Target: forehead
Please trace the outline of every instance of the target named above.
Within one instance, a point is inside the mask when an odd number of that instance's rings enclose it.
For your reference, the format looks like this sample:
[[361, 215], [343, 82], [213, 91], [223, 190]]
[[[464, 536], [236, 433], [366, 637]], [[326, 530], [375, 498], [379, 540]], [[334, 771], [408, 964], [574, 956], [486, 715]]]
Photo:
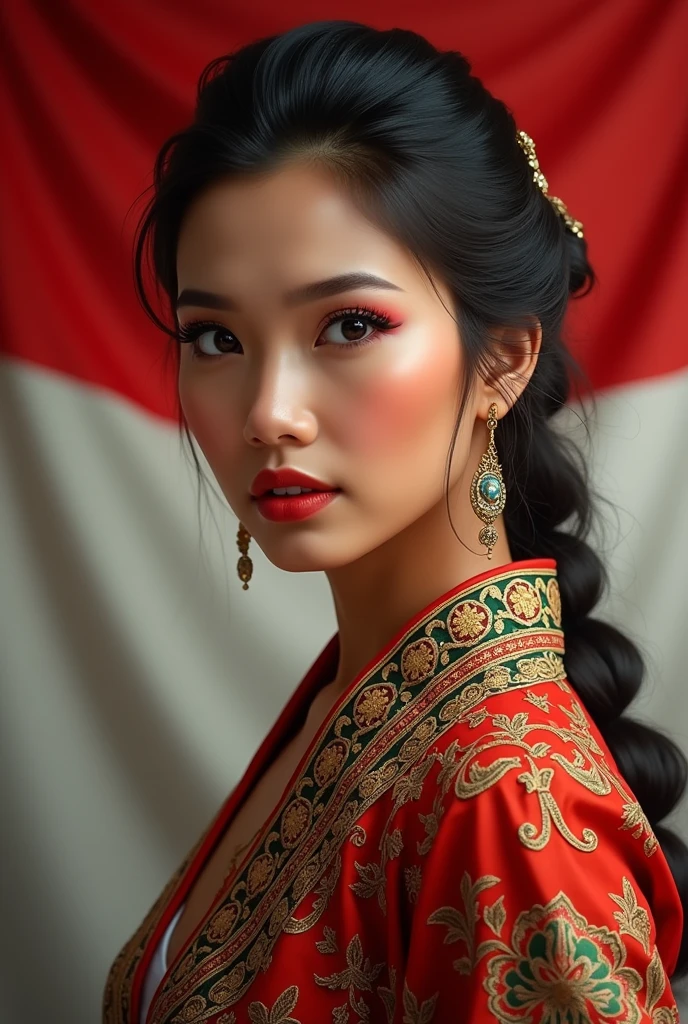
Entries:
[[367, 218], [335, 176], [320, 166], [300, 164], [285, 167], [259, 177], [217, 181], [194, 199], [183, 218], [177, 247], [177, 267], [180, 289], [183, 285], [219, 288], [231, 278], [233, 292], [261, 281], [263, 290], [273, 282], [284, 288], [345, 271], [366, 270], [388, 277], [419, 280], [419, 272], [411, 256], [403, 246]]

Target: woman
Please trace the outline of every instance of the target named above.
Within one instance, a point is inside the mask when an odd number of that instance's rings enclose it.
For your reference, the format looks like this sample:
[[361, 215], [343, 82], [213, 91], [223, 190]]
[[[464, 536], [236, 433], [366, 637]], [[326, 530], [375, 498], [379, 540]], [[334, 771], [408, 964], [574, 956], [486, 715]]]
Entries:
[[[156, 162], [155, 193], [140, 227], [136, 253], [138, 290], [148, 314], [177, 341], [182, 426], [200, 445], [240, 525], [238, 572], [246, 590], [251, 576], [250, 537], [278, 567], [294, 572], [324, 570], [332, 589], [339, 629], [292, 696], [236, 789], [113, 965], [104, 996], [107, 1023], [245, 1022], [646, 1021], [662, 1024], [678, 1019], [669, 978], [687, 966], [682, 904], [688, 850], [659, 822], [681, 797], [686, 763], [672, 741], [622, 715], [641, 683], [642, 661], [629, 639], [589, 614], [604, 589], [604, 568], [587, 542], [592, 506], [583, 470], [549, 421], [569, 395], [569, 357], [560, 335], [568, 298], [592, 283], [582, 226], [548, 190], [532, 141], [455, 52], [440, 53], [415, 33], [327, 21], [300, 27], [213, 61], [202, 75], [194, 124], [166, 142]], [[143, 252], [150, 241], [156, 276], [176, 313], [174, 330], [157, 317], [143, 290]]]

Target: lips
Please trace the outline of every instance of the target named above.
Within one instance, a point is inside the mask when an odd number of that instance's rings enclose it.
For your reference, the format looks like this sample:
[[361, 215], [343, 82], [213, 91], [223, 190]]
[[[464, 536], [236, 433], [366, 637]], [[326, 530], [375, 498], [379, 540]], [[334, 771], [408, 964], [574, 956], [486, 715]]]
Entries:
[[255, 499], [260, 515], [265, 519], [275, 522], [296, 522], [310, 518], [324, 509], [337, 499], [339, 491], [315, 491], [293, 495], [276, 495], [267, 493]]
[[282, 488], [296, 486], [309, 489], [313, 491], [328, 492], [336, 491], [338, 489], [303, 472], [290, 468], [283, 468], [276, 470], [264, 469], [259, 472], [252, 484], [250, 490], [251, 497], [258, 498], [276, 488]]

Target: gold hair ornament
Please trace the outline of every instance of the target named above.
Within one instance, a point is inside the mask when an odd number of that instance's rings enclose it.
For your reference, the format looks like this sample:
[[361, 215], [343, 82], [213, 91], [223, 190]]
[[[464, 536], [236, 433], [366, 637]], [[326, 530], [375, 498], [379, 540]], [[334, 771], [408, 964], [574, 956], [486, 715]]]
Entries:
[[541, 170], [537, 156], [534, 141], [525, 131], [519, 131], [517, 135], [517, 141], [526, 155], [528, 163], [533, 171], [533, 179], [555, 209], [565, 222], [567, 227], [578, 237], [582, 239], [584, 236], [582, 223], [572, 217], [563, 201], [557, 197], [548, 194], [548, 182]]
[[252, 576], [253, 572], [253, 564], [251, 559], [248, 555], [248, 551], [251, 535], [241, 522], [239, 525], [237, 536], [237, 543], [240, 553], [240, 557], [237, 563], [237, 572], [239, 577], [243, 584], [243, 590], [248, 590], [248, 583]]
[[486, 426], [491, 433], [487, 449], [483, 455], [472, 481], [470, 493], [471, 504], [476, 515], [487, 525], [482, 528], [478, 536], [479, 542], [487, 547], [487, 558], [491, 559], [493, 549], [499, 537], [498, 533], [492, 524], [504, 509], [506, 501], [506, 491], [494, 439], [494, 433], [497, 426], [497, 405], [493, 403], [490, 407]]

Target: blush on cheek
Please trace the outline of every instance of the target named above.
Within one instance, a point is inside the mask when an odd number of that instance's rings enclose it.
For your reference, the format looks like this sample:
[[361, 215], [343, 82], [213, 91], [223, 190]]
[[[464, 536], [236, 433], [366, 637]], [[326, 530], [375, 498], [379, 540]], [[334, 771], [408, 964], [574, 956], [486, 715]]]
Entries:
[[346, 392], [347, 409], [339, 407], [340, 422], [346, 423], [346, 443], [359, 450], [378, 453], [403, 453], [403, 445], [428, 434], [436, 434], [438, 443], [448, 442], [455, 415], [458, 391], [460, 386], [458, 341], [452, 339], [454, 351], [426, 351], [423, 358], [408, 358], [396, 364], [372, 369], [370, 376]]
[[222, 466], [230, 453], [226, 450], [234, 436], [231, 425], [228, 421], [228, 405], [220, 393], [215, 395], [202, 388], [180, 382], [179, 392], [181, 405], [189, 428], [197, 444], [201, 449], [214, 474], [221, 473]]

